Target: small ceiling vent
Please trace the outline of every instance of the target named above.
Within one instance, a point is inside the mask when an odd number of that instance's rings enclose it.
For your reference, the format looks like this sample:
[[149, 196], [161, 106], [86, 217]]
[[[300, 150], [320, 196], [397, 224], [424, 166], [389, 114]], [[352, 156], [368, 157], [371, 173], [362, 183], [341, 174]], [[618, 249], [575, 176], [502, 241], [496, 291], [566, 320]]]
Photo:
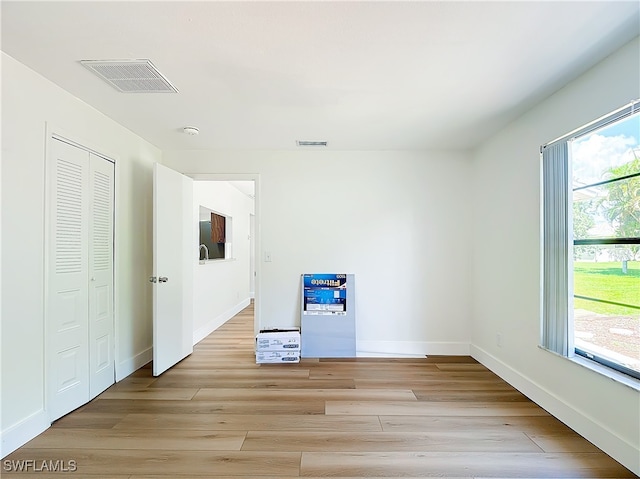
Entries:
[[315, 141], [297, 140], [296, 142], [297, 146], [303, 147], [305, 146], [326, 147], [327, 145], [327, 141]]
[[129, 93], [178, 93], [178, 89], [172, 85], [166, 77], [160, 73], [150, 60], [143, 59], [141, 60], [81, 60], [80, 63], [111, 85], [120, 92]]

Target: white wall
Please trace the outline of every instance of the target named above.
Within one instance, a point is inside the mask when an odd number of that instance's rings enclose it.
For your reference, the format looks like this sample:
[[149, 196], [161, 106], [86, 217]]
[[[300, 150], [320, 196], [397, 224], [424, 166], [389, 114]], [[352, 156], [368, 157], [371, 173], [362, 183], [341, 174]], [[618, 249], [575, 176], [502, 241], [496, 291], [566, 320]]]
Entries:
[[[471, 201], [469, 156], [452, 153], [293, 151], [271, 152], [164, 151], [163, 163], [185, 173], [238, 173], [259, 175], [259, 208], [258, 227], [261, 244], [260, 285], [256, 298], [261, 327], [287, 327], [299, 325], [300, 274], [321, 272], [354, 273], [356, 280], [356, 312], [358, 351], [365, 353], [415, 354], [464, 354], [469, 352], [470, 330], [469, 290]], [[271, 252], [272, 262], [264, 262], [264, 251]]]
[[[640, 43], [636, 39], [516, 121], [478, 149], [475, 155], [473, 181], [474, 222], [471, 231], [474, 238], [473, 283], [473, 355], [500, 374], [548, 410], [636, 473], [640, 474], [640, 396], [638, 392], [539, 348], [541, 310], [540, 305], [540, 146], [573, 130], [635, 99], [640, 97]], [[497, 347], [496, 334], [502, 335], [502, 347]]]
[[198, 211], [200, 205], [231, 218], [232, 259], [208, 261], [202, 264], [195, 259], [194, 264], [194, 343], [198, 342], [240, 311], [250, 303], [249, 287], [250, 273], [249, 259], [250, 253], [249, 227], [250, 215], [254, 213], [254, 201], [226, 182], [222, 181], [194, 181], [194, 218], [198, 218]]
[[161, 159], [160, 151], [103, 115], [3, 53], [2, 62], [2, 276], [1, 414], [2, 448], [0, 456], [4, 456], [49, 425], [44, 403], [45, 389], [44, 364], [44, 294], [43, 271], [45, 243], [44, 238], [45, 149], [47, 124], [80, 142], [116, 157], [116, 305], [116, 365], [119, 376], [125, 376], [151, 358], [151, 288], [147, 278], [151, 271], [151, 229], [152, 163]]

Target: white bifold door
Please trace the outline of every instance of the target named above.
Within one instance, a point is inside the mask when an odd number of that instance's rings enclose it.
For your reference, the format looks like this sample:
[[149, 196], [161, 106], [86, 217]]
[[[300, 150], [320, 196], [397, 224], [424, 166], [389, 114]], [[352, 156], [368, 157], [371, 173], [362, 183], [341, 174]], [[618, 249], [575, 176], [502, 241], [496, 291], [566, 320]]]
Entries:
[[48, 169], [48, 236], [46, 293], [47, 351], [47, 407], [50, 419], [55, 420], [89, 401], [114, 383], [115, 368], [114, 351], [114, 175], [114, 163], [88, 150], [53, 137], [51, 141]]

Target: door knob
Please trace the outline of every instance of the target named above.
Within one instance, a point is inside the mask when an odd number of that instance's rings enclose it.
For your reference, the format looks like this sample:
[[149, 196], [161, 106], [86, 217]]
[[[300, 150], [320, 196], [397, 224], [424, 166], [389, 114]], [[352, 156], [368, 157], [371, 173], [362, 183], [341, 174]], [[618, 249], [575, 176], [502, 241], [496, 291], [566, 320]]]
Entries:
[[168, 281], [168, 277], [162, 277], [162, 276], [158, 278], [158, 281], [161, 283], [166, 283]]
[[158, 282], [157, 281], [157, 277], [153, 276], [150, 276], [149, 278], [149, 282], [154, 283]]

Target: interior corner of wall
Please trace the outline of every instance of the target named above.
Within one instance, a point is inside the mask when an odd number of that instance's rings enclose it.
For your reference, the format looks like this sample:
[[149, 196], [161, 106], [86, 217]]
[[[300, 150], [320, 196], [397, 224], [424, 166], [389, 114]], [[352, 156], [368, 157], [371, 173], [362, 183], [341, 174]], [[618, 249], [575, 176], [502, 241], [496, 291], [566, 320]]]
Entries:
[[115, 381], [118, 382], [125, 378], [151, 361], [153, 357], [153, 348], [150, 347], [132, 357], [116, 363], [116, 374]]

